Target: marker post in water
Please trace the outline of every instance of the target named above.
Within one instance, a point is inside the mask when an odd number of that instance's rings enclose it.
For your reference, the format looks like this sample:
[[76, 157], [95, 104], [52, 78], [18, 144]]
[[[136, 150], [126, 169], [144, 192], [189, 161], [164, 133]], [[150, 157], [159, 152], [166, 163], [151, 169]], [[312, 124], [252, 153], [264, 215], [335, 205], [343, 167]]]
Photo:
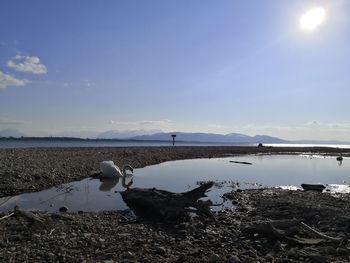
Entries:
[[176, 134], [172, 134], [171, 137], [172, 135], [173, 143], [173, 147], [175, 144], [175, 140]]

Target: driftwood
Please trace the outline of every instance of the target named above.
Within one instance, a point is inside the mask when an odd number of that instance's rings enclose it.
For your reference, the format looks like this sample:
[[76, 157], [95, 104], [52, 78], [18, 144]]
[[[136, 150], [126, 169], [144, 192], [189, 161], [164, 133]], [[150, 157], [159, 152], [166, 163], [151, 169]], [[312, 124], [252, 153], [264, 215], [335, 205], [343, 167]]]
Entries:
[[14, 213], [13, 211], [12, 213], [11, 213], [0, 218], [0, 221], [10, 217], [15, 214]]
[[342, 238], [331, 237], [312, 228], [303, 222], [300, 223], [302, 227], [303, 227], [308, 231], [314, 235], [320, 238], [328, 240], [335, 242], [339, 242], [342, 241]]
[[228, 161], [231, 163], [241, 164], [252, 165], [252, 163], [250, 162], [234, 161]]
[[27, 211], [22, 210], [17, 206], [15, 206], [14, 211], [14, 216], [18, 216], [26, 218], [30, 223], [44, 223], [44, 219], [43, 219], [39, 216], [34, 214], [34, 213]]
[[301, 184], [302, 188], [306, 191], [313, 191], [322, 192], [326, 187], [322, 184]]
[[211, 201], [207, 201], [197, 200], [206, 196], [205, 194], [209, 188], [213, 186], [214, 182], [208, 182], [190, 191], [182, 193], [175, 193], [153, 188], [149, 189], [139, 188], [128, 189], [121, 193], [123, 199], [130, 208], [134, 211], [136, 215], [155, 218], [155, 219], [170, 222], [183, 220], [189, 218], [189, 212], [192, 212], [204, 219], [208, 218], [215, 221], [215, 219], [210, 210]]
[[[336, 237], [331, 237], [314, 229], [306, 224], [300, 220], [279, 220], [277, 221], [259, 222], [255, 222], [250, 226], [245, 229], [246, 232], [253, 233], [258, 233], [263, 234], [271, 238], [279, 240], [285, 239], [299, 244], [306, 245], [313, 245], [328, 241], [331, 242], [342, 242], [344, 239]], [[306, 237], [301, 237], [300, 234], [308, 236]]]

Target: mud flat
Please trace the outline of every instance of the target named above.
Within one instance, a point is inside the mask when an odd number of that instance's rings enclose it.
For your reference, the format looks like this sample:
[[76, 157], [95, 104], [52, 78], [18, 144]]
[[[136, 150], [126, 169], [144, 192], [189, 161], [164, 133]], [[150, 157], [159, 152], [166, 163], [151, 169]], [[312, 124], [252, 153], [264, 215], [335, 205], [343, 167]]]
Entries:
[[[13, 214], [0, 214], [0, 262], [350, 262], [350, 247], [348, 240], [350, 229], [350, 198], [347, 194], [335, 196], [325, 193], [283, 190], [279, 189], [260, 189], [233, 192], [226, 195], [235, 205], [234, 209], [221, 212], [215, 216], [216, 220], [203, 222], [198, 219], [176, 224], [168, 224], [141, 218], [136, 221], [130, 219], [129, 214], [120, 212], [86, 213], [69, 213], [51, 214], [43, 212], [33, 212], [30, 216], [19, 213]], [[205, 158], [239, 154], [272, 153], [311, 153], [337, 155], [340, 150], [324, 148], [276, 148], [230, 147], [159, 147], [139, 148], [74, 148], [12, 149], [0, 150], [0, 162], [1, 196], [30, 191], [35, 191], [65, 182], [82, 179], [98, 168], [99, 162], [103, 160], [113, 160], [120, 165], [129, 163], [136, 167], [141, 167], [166, 161], [193, 158]], [[343, 156], [349, 156], [349, 150], [343, 150]]]

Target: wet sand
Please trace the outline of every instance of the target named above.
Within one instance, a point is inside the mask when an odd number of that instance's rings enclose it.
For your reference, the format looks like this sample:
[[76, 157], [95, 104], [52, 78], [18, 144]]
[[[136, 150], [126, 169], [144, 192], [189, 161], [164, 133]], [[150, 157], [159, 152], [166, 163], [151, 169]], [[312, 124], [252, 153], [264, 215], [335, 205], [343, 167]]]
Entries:
[[[326, 193], [266, 189], [234, 192], [227, 195], [237, 205], [233, 211], [226, 211], [216, 215], [217, 222], [202, 222], [195, 220], [174, 225], [140, 219], [136, 222], [128, 221], [128, 215], [115, 212], [93, 213], [72, 213], [50, 214], [42, 212], [35, 213], [39, 221], [19, 215], [13, 215], [0, 221], [0, 262], [336, 262], [350, 262], [350, 249], [347, 237], [350, 231], [350, 203], [348, 195], [334, 197]], [[350, 156], [350, 150], [325, 148], [206, 147], [137, 147], [133, 148], [55, 148], [21, 149], [0, 149], [0, 189], [1, 197], [31, 191], [36, 191], [63, 183], [88, 177], [92, 171], [98, 170], [100, 161], [111, 160], [121, 166], [127, 163], [137, 168], [172, 160], [195, 158], [207, 158], [241, 154], [251, 154], [262, 153], [266, 154], [309, 153], [335, 155], [342, 151], [344, 156]], [[257, 222], [264, 222], [272, 220], [290, 220], [294, 218], [299, 219], [315, 229], [332, 237], [341, 238], [341, 242], [326, 240], [318, 244], [301, 245], [281, 236], [277, 237], [270, 233], [246, 231]]]

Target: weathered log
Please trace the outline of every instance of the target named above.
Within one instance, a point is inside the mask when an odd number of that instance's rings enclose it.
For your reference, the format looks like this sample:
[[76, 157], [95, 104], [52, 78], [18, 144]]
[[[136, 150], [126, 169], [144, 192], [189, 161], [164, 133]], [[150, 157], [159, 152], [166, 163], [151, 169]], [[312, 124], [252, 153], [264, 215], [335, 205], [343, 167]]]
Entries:
[[15, 206], [14, 211], [14, 215], [16, 216], [20, 216], [25, 218], [31, 223], [44, 223], [44, 219], [43, 219], [39, 216], [34, 214], [31, 212], [22, 210], [17, 206]]
[[214, 182], [208, 182], [190, 191], [182, 193], [175, 193], [154, 188], [149, 189], [141, 188], [130, 188], [121, 193], [123, 199], [126, 203], [135, 213], [137, 215], [145, 217], [151, 217], [159, 220], [170, 221], [172, 222], [187, 219], [189, 218], [188, 212], [194, 212], [203, 219], [208, 218], [212, 220], [216, 220], [210, 211], [210, 205], [213, 204], [209, 201], [203, 201], [198, 199], [206, 196], [205, 194], [209, 188], [213, 186]]

